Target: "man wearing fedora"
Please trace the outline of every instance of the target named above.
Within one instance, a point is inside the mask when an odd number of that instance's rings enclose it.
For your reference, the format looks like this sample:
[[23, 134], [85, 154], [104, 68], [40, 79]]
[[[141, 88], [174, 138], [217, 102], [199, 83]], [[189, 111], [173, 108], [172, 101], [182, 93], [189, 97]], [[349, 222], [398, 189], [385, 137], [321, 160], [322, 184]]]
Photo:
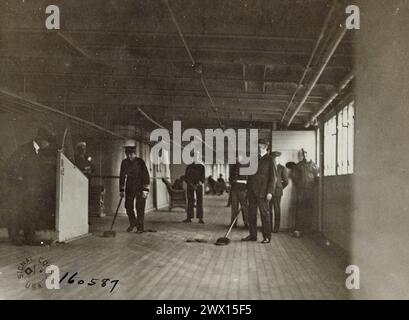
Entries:
[[[144, 233], [144, 220], [146, 199], [149, 193], [150, 180], [150, 176], [144, 160], [136, 156], [136, 145], [134, 140], [128, 140], [125, 145], [125, 149], [126, 159], [122, 160], [120, 171], [120, 180], [119, 182], [120, 196], [125, 198], [125, 207], [129, 220], [130, 225], [127, 229], [127, 232], [132, 232], [135, 227], [137, 228], [137, 233]], [[135, 207], [136, 209], [137, 216], [135, 216]]]
[[260, 211], [262, 226], [263, 241], [261, 243], [266, 244], [270, 243], [271, 237], [271, 221], [269, 203], [272, 199], [275, 192], [277, 177], [277, 171], [273, 159], [268, 151], [268, 142], [260, 139], [258, 143], [259, 155], [257, 171], [254, 175], [249, 175], [247, 183], [247, 190], [249, 205], [248, 217], [249, 223], [249, 235], [241, 240], [244, 241], [257, 241], [257, 209], [261, 210]]
[[[274, 216], [273, 233], [278, 233], [280, 229], [281, 211], [281, 199], [283, 194], [283, 190], [286, 188], [289, 182], [288, 180], [288, 176], [286, 168], [280, 164], [276, 165], [277, 171], [277, 181], [275, 191], [273, 195], [272, 201], [270, 201], [270, 212], [272, 216], [274, 210]], [[281, 152], [275, 151], [270, 154], [274, 159], [281, 156]]]

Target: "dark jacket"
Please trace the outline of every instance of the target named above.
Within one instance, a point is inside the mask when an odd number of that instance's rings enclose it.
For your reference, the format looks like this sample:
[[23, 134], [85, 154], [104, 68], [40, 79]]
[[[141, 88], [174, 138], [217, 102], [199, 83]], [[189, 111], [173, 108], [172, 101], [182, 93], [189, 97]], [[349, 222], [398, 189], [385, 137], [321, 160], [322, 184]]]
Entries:
[[297, 189], [313, 189], [318, 175], [318, 170], [314, 162], [310, 161], [303, 160], [299, 162], [298, 162], [295, 167], [293, 171], [293, 181]]
[[75, 164], [82, 172], [88, 176], [89, 176], [93, 173], [94, 169], [94, 165], [93, 164], [91, 159], [91, 161], [88, 159], [92, 158], [87, 154], [79, 155], [81, 154], [76, 154], [75, 157]]
[[273, 157], [268, 154], [258, 159], [258, 165], [257, 172], [253, 175], [249, 175], [247, 183], [247, 188], [248, 192], [255, 196], [263, 198], [269, 193], [274, 195], [277, 181], [277, 169], [275, 165]]
[[32, 141], [19, 147], [10, 157], [7, 161], [6, 168], [7, 176], [7, 180], [19, 195], [31, 198], [32, 199], [38, 198], [44, 188], [44, 173], [45, 163], [44, 158], [41, 154], [41, 150], [37, 155]]
[[195, 187], [200, 183], [198, 182], [204, 183], [205, 179], [205, 168], [202, 164], [196, 163], [192, 163], [186, 167], [185, 175], [185, 179], [188, 185]]
[[149, 191], [150, 181], [150, 176], [144, 160], [140, 158], [136, 158], [132, 161], [128, 159], [124, 159], [121, 164], [120, 172], [120, 176], [119, 187], [121, 193], [125, 190], [125, 180], [126, 182], [126, 188], [136, 188], [137, 191]]
[[283, 195], [283, 191], [287, 186], [289, 182], [288, 180], [288, 176], [286, 168], [280, 164], [278, 164], [277, 167], [277, 178], [276, 189], [274, 195], [274, 196], [279, 197]]
[[234, 191], [245, 188], [242, 183], [237, 183], [238, 180], [247, 182], [249, 176], [245, 175], [240, 175], [240, 169], [242, 165], [238, 163], [237, 164], [233, 164], [229, 166], [229, 180], [231, 187], [232, 190]]

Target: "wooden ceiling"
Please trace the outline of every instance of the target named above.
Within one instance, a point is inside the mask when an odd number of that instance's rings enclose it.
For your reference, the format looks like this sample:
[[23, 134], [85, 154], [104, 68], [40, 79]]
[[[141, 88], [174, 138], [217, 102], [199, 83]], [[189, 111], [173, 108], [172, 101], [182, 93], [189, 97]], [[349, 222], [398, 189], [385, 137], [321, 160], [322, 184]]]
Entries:
[[[79, 1], [65, 0], [51, 1], [61, 9], [61, 30], [46, 30], [45, 25], [45, 9], [49, 1], [21, 1], [7, 0], [1, 4], [0, 88], [22, 95], [28, 96], [46, 105], [110, 128], [117, 124], [147, 123], [137, 110], [138, 106], [162, 125], [170, 126], [172, 120], [181, 120], [184, 127], [217, 127], [221, 124], [226, 127], [270, 127], [274, 122], [279, 127], [285, 127], [328, 51], [345, 13], [342, 1], [338, 2], [321, 42], [311, 59], [311, 55], [333, 2], [329, 0], [168, 0], [193, 57], [203, 68], [202, 76], [217, 110], [213, 108], [200, 79], [201, 75], [194, 71], [191, 62], [164, 0], [95, 0]], [[352, 36], [347, 31], [300, 109], [294, 116], [290, 128], [301, 128], [315, 111], [319, 109], [352, 68]], [[305, 70], [305, 78], [301, 86], [297, 88]], [[309, 59], [312, 64], [306, 71]], [[297, 93], [289, 106], [296, 89]]]

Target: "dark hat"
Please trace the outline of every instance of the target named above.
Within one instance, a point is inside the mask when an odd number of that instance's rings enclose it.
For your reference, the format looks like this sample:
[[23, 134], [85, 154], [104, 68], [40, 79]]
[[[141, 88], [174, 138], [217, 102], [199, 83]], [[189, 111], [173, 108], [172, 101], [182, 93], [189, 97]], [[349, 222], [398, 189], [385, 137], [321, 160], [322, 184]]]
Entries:
[[258, 142], [258, 144], [262, 144], [268, 146], [269, 146], [269, 142], [265, 139], [259, 139]]
[[131, 153], [136, 153], [136, 146], [125, 146], [124, 149], [125, 147], [125, 152], [126, 154]]
[[51, 141], [56, 138], [54, 137], [56, 136], [54, 132], [53, 131], [48, 129], [48, 128], [43, 127], [39, 127], [37, 133], [37, 138], [40, 138], [49, 141]]
[[288, 169], [293, 169], [296, 165], [296, 163], [294, 162], [288, 162], [287, 161], [286, 166]]
[[281, 156], [281, 152], [277, 151], [273, 151], [272, 153], [271, 151], [271, 156], [274, 157], [280, 157]]

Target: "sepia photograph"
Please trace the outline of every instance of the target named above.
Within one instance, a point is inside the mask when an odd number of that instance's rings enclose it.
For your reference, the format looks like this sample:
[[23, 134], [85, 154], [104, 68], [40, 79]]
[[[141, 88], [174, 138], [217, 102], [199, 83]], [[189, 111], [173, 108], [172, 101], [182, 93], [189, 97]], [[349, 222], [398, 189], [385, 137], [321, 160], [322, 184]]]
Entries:
[[236, 317], [262, 317], [256, 303], [274, 300], [409, 300], [409, 170], [406, 166], [409, 154], [409, 0], [2, 0], [0, 4], [0, 300], [149, 300], [144, 306], [154, 318]]

